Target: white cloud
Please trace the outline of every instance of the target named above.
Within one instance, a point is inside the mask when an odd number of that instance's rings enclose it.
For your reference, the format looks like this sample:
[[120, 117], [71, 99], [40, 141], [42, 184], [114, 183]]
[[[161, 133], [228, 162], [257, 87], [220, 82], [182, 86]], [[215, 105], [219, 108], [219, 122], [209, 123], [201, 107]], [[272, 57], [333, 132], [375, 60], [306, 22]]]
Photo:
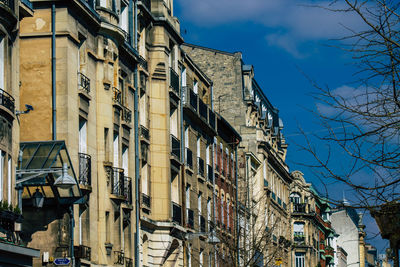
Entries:
[[[267, 45], [279, 47], [296, 57], [304, 57], [306, 54], [300, 51], [299, 46], [308, 41], [317, 41], [323, 39], [327, 39], [340, 38], [349, 33], [343, 25], [356, 30], [360, 28], [362, 24], [358, 17], [347, 13], [333, 12], [327, 10], [316, 6], [316, 2], [320, 6], [327, 6], [329, 2], [325, 1], [305, 0], [236, 0], [177, 0], [181, 6], [183, 19], [205, 27], [218, 25], [235, 22], [251, 22], [263, 25], [265, 26]], [[342, 8], [344, 3], [339, 3], [337, 7]]]

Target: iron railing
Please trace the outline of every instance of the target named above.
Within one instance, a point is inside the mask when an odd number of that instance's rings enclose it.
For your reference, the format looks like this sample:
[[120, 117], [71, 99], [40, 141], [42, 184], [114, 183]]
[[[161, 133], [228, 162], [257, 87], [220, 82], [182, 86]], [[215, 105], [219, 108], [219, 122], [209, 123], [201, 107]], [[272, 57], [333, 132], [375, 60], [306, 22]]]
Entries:
[[211, 165], [207, 165], [208, 180], [211, 184], [213, 181], [213, 169]]
[[120, 251], [114, 251], [114, 264], [123, 265], [124, 265], [124, 252]]
[[178, 204], [174, 202], [172, 202], [172, 219], [175, 223], [176, 222], [181, 225], [182, 223], [182, 213], [181, 215], [182, 210], [181, 206]]
[[6, 108], [14, 114], [15, 110], [15, 101], [13, 97], [8, 93], [5, 91], [1, 89], [0, 90], [0, 105], [4, 106]]
[[0, 0], [0, 4], [1, 2], [2, 4], [7, 6], [8, 7], [13, 10], [14, 8], [14, 0]]
[[79, 89], [85, 91], [88, 95], [90, 92], [90, 79], [82, 73], [80, 72], [78, 72], [78, 82]]
[[146, 195], [148, 194], [142, 193], [142, 201], [143, 205], [149, 208], [150, 208], [151, 203], [151, 199], [150, 196]]
[[149, 141], [150, 139], [149, 131], [148, 128], [144, 127], [146, 126], [140, 125], [140, 130], [141, 138], [142, 136], [145, 140]]
[[294, 232], [294, 242], [299, 243], [301, 243], [305, 241], [305, 237], [303, 232]]
[[193, 169], [193, 152], [188, 148], [186, 148], [186, 165], [191, 169]]
[[177, 158], [180, 159], [180, 140], [175, 137], [175, 136], [171, 134], [171, 154]]
[[79, 184], [86, 185], [91, 185], [91, 156], [87, 154], [82, 153], [78, 153], [79, 159]]
[[293, 203], [293, 212], [296, 213], [305, 213], [306, 211], [306, 204], [304, 203]]
[[115, 195], [120, 197], [124, 197], [124, 169], [120, 168], [113, 167], [111, 170], [111, 178], [112, 184], [111, 193]]
[[133, 259], [125, 257], [125, 267], [133, 267]]
[[112, 88], [113, 92], [113, 99], [114, 103], [121, 105], [122, 105], [122, 94], [120, 90], [118, 88], [114, 87]]
[[90, 261], [91, 259], [91, 248], [87, 246], [81, 245], [77, 246], [74, 246], [74, 254], [75, 258], [80, 259], [84, 259]]
[[187, 222], [187, 227], [192, 228], [190, 229], [194, 229], [194, 211], [188, 208], [187, 209], [187, 217], [188, 215]]
[[215, 121], [217, 119], [215, 118], [215, 114], [210, 108], [209, 110], [209, 123], [214, 130], [216, 125]]
[[198, 174], [202, 177], [204, 177], [204, 160], [200, 157], [197, 158], [197, 162]]
[[124, 105], [122, 111], [121, 117], [122, 115], [122, 120], [127, 123], [130, 124], [132, 120], [132, 111], [126, 107]]
[[179, 76], [171, 67], [170, 69], [170, 85], [173, 90], [174, 90], [177, 95], [179, 95]]
[[209, 119], [207, 117], [208, 113], [208, 108], [206, 104], [199, 98], [199, 113], [202, 118], [206, 121]]
[[124, 176], [124, 186], [123, 190], [125, 201], [126, 203], [131, 204], [132, 204], [132, 178]]

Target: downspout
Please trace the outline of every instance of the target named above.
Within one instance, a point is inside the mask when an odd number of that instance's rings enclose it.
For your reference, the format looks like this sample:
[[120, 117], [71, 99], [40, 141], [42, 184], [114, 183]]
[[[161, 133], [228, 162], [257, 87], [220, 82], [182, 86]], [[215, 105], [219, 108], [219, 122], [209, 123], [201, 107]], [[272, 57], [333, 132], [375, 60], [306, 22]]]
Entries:
[[52, 139], [55, 140], [57, 139], [56, 134], [56, 37], [55, 20], [56, 16], [55, 3], [53, 2], [51, 9], [52, 10], [51, 17], [51, 23], [52, 39], [51, 43], [52, 47], [51, 46], [52, 75]]
[[237, 254], [237, 266], [240, 266], [240, 252], [239, 245], [240, 247], [239, 232], [239, 219], [238, 200], [239, 202], [238, 195], [238, 163], [237, 146], [239, 145], [236, 145], [235, 148], [235, 164], [236, 162], [235, 171], [235, 175], [236, 193], [236, 203], [235, 201], [236, 207], [236, 230], [237, 244], [236, 242], [237, 250], [236, 248]]
[[[186, 208], [182, 211], [182, 217], [185, 223], [187, 219], [186, 216], [186, 211], [187, 203], [183, 201], [185, 198], [186, 177], [185, 176], [185, 164], [186, 160], [185, 155], [185, 145], [183, 119], [183, 100], [184, 94], [182, 82], [182, 71], [181, 73], [181, 77], [180, 100], [181, 98], [180, 105], [180, 129], [181, 141], [180, 145], [181, 151], [180, 156], [182, 164], [181, 167], [181, 175], [182, 179], [181, 190], [182, 203], [185, 203], [185, 205], [182, 205], [182, 208]], [[186, 249], [186, 245], [184, 245], [184, 260], [186, 259], [185, 254]], [[185, 244], [185, 238], [182, 243]]]
[[[214, 136], [212, 143], [212, 158], [211, 156], [212, 162], [212, 179], [213, 187], [212, 185], [213, 190], [212, 199], [213, 205], [212, 212], [213, 230], [212, 230], [215, 234], [215, 224], [216, 226], [215, 219], [215, 208], [216, 210], [215, 204], [216, 206], [215, 199], [215, 171], [214, 166], [215, 168], [215, 162], [217, 159], [216, 157], [214, 160], [214, 156], [215, 150], [214, 152], [215, 142], [215, 138]], [[215, 253], [215, 244], [213, 241], [213, 253], [212, 257], [214, 258], [214, 266], [216, 266], [217, 265], [215, 261], [216, 261]]]
[[[138, 136], [139, 128], [139, 124], [138, 120], [139, 116], [138, 89], [138, 63], [136, 63], [134, 70], [134, 119], [134, 131], [135, 153], [135, 206], [136, 204], [135, 213], [135, 218], [136, 228], [134, 241], [135, 251], [135, 267], [140, 267], [139, 250], [140, 241], [139, 212], [140, 207], [139, 190], [139, 182], [140, 176], [139, 169], [140, 165], [139, 160], [139, 134]], [[134, 47], [137, 52], [138, 47], [137, 36], [137, 0], [135, 0], [134, 5], [134, 30], [131, 37], [131, 43], [133, 37]], [[130, 0], [130, 6], [132, 4], [132, 0]]]

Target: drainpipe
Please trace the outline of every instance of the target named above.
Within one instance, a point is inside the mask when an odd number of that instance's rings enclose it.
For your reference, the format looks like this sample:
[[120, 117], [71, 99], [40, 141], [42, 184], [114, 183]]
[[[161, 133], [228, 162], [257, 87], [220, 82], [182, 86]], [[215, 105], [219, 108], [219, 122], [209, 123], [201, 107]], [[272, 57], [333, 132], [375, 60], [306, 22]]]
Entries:
[[239, 267], [240, 263], [240, 251], [239, 247], [240, 243], [239, 236], [239, 217], [238, 200], [239, 202], [238, 195], [238, 161], [237, 148], [237, 144], [235, 147], [235, 164], [236, 162], [235, 171], [235, 175], [236, 193], [236, 203], [235, 201], [236, 207], [236, 230], [237, 244], [236, 242], [237, 250], [237, 266]]
[[52, 42], [52, 49], [51, 47], [52, 61], [52, 139], [55, 140], [57, 139], [56, 134], [56, 35], [55, 22], [56, 14], [55, 3], [53, 3], [51, 9], [52, 11], [51, 16], [51, 20]]
[[[135, 216], [136, 228], [134, 241], [135, 251], [135, 267], [139, 267], [140, 265], [139, 252], [140, 238], [139, 215], [140, 217], [139, 211], [140, 207], [139, 190], [139, 182], [140, 176], [139, 169], [140, 165], [139, 160], [139, 134], [138, 136], [139, 128], [139, 121], [138, 123], [139, 116], [138, 89], [139, 91], [138, 84], [138, 64], [136, 63], [134, 70], [134, 86], [135, 90], [134, 91], [134, 131], [135, 153], [135, 206], [136, 204], [135, 212]], [[138, 47], [137, 36], [137, 0], [135, 0], [134, 5], [134, 30], [131, 39], [133, 38], [135, 51], [137, 51]], [[132, 0], [130, 0], [130, 4], [132, 4]]]
[[69, 208], [70, 224], [70, 241], [71, 243], [70, 248], [71, 262], [71, 266], [74, 267], [75, 267], [74, 247], [74, 225], [75, 227], [74, 218], [74, 213], [73, 204], [71, 204]]
[[[215, 204], [216, 206], [215, 199], [215, 172], [214, 168], [215, 166], [215, 162], [217, 159], [216, 157], [214, 160], [214, 155], [215, 151], [214, 150], [215, 142], [215, 138], [214, 136], [212, 143], [212, 157], [211, 155], [212, 163], [212, 180], [213, 184], [212, 189], [213, 187], [213, 193], [212, 201], [213, 203], [212, 214], [213, 226], [214, 226], [213, 230], [215, 234], [215, 225], [216, 227], [215, 220]], [[215, 248], [215, 244], [213, 241], [213, 251], [214, 265], [215, 266], [217, 265], [215, 261], [216, 261], [216, 257], [215, 256], [216, 252]]]
[[[185, 154], [185, 145], [183, 119], [183, 97], [184, 95], [182, 82], [181, 80], [180, 97], [180, 129], [181, 141], [180, 145], [181, 151], [180, 156], [182, 164], [181, 167], [182, 187], [181, 185], [182, 193], [181, 192], [182, 202], [182, 209], [185, 208], [182, 212], [182, 218], [185, 220], [181, 220], [186, 222], [187, 218], [186, 217], [186, 209], [187, 205], [188, 204], [183, 201], [185, 198], [186, 177], [185, 174], [185, 159], [186, 161]], [[185, 244], [186, 240], [183, 240], [184, 248], [184, 260], [186, 260], [185, 254], [185, 250], [186, 246]], [[182, 71], [181, 73], [181, 78], [182, 76]], [[185, 205], [183, 205], [183, 203], [185, 203]]]

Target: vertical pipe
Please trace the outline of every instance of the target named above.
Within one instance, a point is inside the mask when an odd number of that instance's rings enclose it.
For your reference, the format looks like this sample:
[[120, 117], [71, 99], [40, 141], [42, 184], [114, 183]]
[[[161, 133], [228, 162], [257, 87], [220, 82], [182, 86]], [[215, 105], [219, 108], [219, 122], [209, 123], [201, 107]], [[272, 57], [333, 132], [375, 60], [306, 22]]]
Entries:
[[[139, 129], [138, 121], [139, 117], [138, 96], [139, 91], [138, 84], [138, 69], [137, 71], [138, 64], [136, 63], [134, 70], [134, 86], [135, 90], [134, 91], [134, 131], [135, 153], [135, 206], [136, 204], [135, 211], [135, 218], [136, 228], [134, 241], [135, 251], [135, 267], [140, 267], [139, 250], [140, 238], [139, 215], [140, 217], [139, 211], [140, 207], [139, 194], [139, 182], [140, 176], [139, 169], [140, 165], [139, 160], [139, 137], [138, 133]], [[137, 0], [135, 0], [134, 5], [134, 31], [131, 38], [133, 38], [134, 42], [134, 47], [137, 52], [138, 47], [137, 36]]]
[[235, 174], [236, 192], [236, 202], [235, 200], [236, 208], [236, 237], [237, 239], [236, 244], [237, 250], [236, 248], [237, 258], [237, 265], [235, 266], [239, 266], [240, 264], [240, 251], [239, 247], [240, 243], [239, 236], [239, 219], [238, 200], [239, 202], [238, 195], [238, 160], [237, 149], [237, 145], [236, 143], [235, 150], [235, 165], [236, 163], [235, 170]]
[[71, 265], [73, 267], [75, 267], [74, 247], [74, 225], [75, 227], [74, 218], [74, 211], [72, 203], [69, 208], [70, 222], [70, 247]]
[[51, 57], [52, 65], [52, 139], [55, 140], [57, 139], [56, 134], [56, 50], [56, 36], [55, 21], [56, 13], [55, 4], [53, 1], [51, 9], [51, 23], [52, 39], [51, 43], [52, 47], [51, 46], [51, 51], [52, 59]]
[[[214, 227], [212, 231], [213, 235], [212, 236], [214, 239], [215, 229], [215, 224], [216, 226], [215, 219], [215, 204], [216, 206], [215, 199], [215, 171], [214, 169], [215, 165], [215, 161], [218, 159], [214, 159], [214, 155], [215, 151], [214, 152], [215, 142], [215, 138], [214, 136], [212, 143], [212, 158], [211, 156], [212, 162], [212, 180], [213, 184], [212, 189], [213, 189], [212, 196], [213, 207], [212, 208], [212, 213], [213, 227]], [[216, 261], [215, 252], [215, 242], [213, 242], [213, 252], [212, 250], [214, 261], [214, 266], [216, 266], [217, 265], [215, 261]]]

